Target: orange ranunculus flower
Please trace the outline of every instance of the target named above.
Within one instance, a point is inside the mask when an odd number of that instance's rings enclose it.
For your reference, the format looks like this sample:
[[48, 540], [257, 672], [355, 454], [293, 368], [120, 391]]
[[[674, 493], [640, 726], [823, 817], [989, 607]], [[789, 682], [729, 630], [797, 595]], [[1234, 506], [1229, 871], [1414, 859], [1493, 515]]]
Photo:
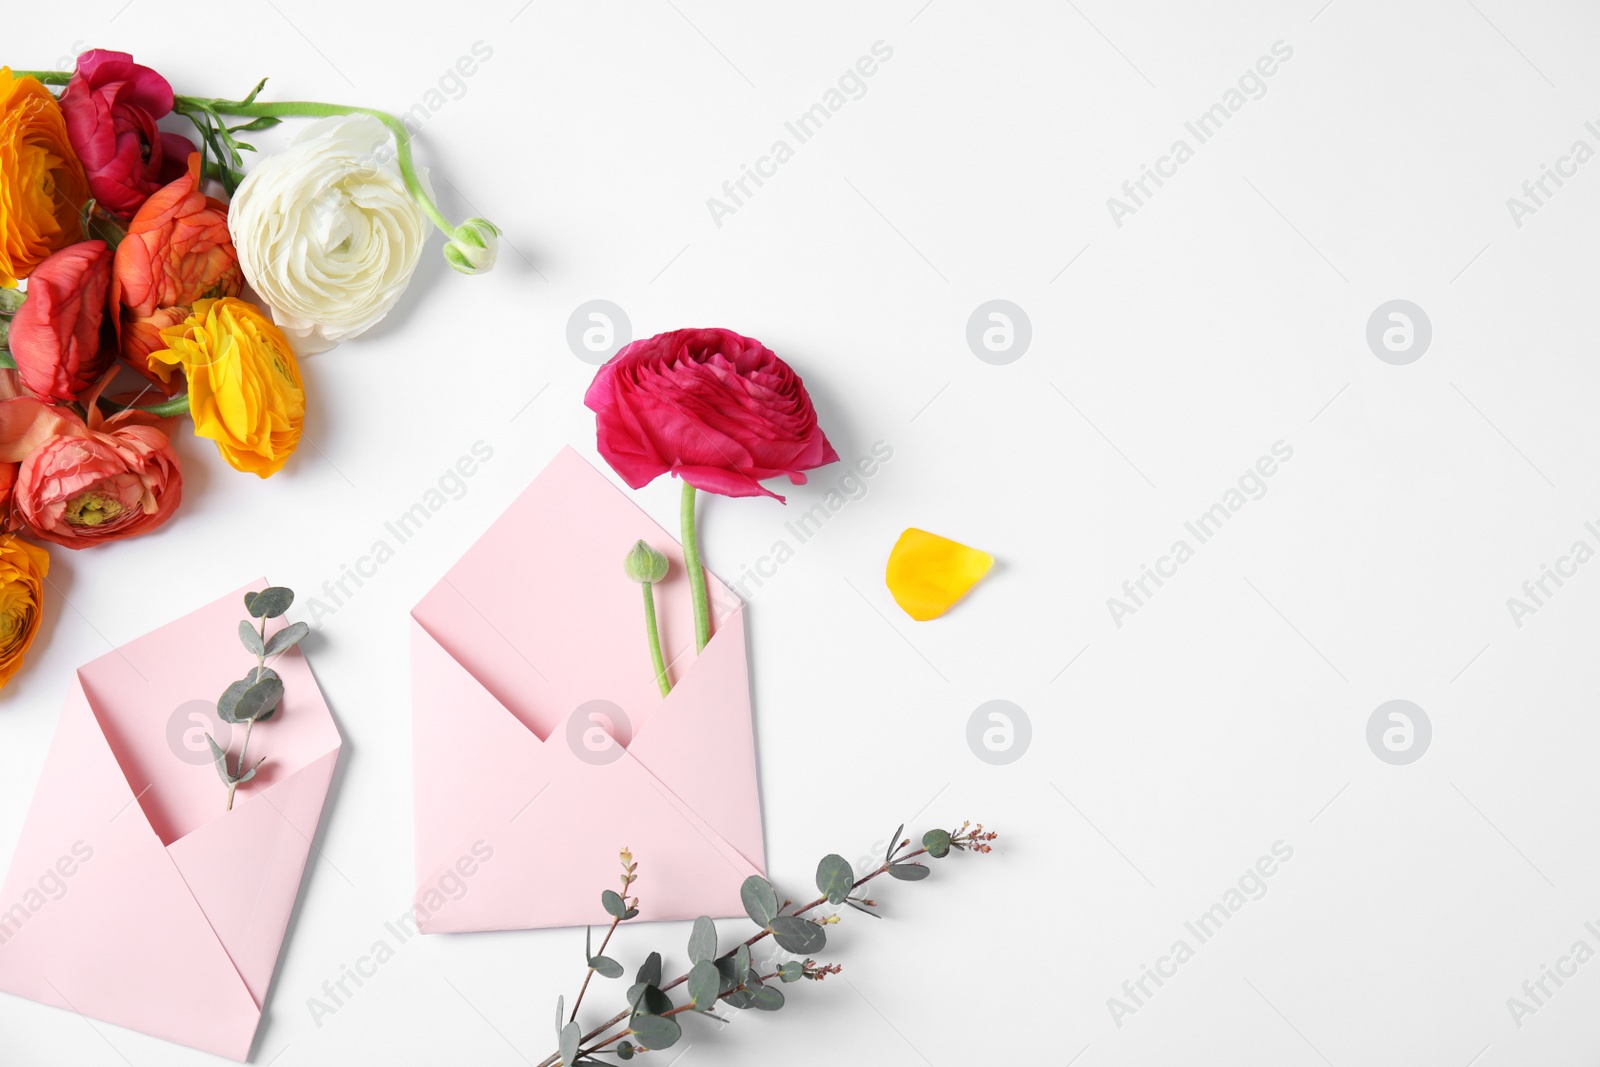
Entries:
[[4, 686], [22, 665], [23, 659], [39, 628], [43, 610], [42, 585], [49, 566], [49, 556], [45, 550], [12, 537], [0, 539], [0, 686]]
[[161, 331], [184, 322], [196, 300], [239, 296], [245, 283], [227, 225], [227, 206], [200, 191], [199, 154], [193, 154], [183, 176], [154, 193], [132, 217], [127, 236], [117, 248], [113, 271], [112, 304], [120, 304], [120, 350], [128, 364], [154, 383], [163, 384], [167, 380], [152, 373], [148, 356], [166, 346]]
[[305, 412], [304, 388], [293, 351], [283, 332], [252, 303], [234, 298], [198, 301], [186, 322], [160, 331], [164, 348], [149, 354], [149, 371], [166, 381], [176, 366], [187, 376], [190, 413], [196, 435], [213, 440], [226, 461], [236, 469], [266, 478], [280, 469], [299, 444]]
[[0, 67], [0, 288], [12, 288], [50, 254], [82, 239], [77, 214], [89, 197], [87, 177], [70, 144], [63, 114], [54, 96], [33, 77], [16, 78], [9, 67]]

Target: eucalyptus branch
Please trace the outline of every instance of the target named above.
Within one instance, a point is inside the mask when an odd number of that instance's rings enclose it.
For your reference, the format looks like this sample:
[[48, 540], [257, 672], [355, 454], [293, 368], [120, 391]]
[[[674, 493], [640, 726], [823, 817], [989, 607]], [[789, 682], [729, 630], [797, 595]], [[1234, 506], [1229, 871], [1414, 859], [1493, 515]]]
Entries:
[[260, 591], [247, 592], [243, 599], [248, 613], [260, 622], [258, 627], [247, 620], [240, 620], [238, 631], [245, 648], [256, 656], [257, 664], [243, 678], [229, 685], [217, 702], [218, 717], [229, 724], [246, 723], [246, 728], [237, 763], [231, 763], [227, 751], [207, 732], [206, 737], [216, 769], [227, 790], [226, 810], [232, 810], [237, 788], [255, 777], [266, 757], [247, 767], [245, 758], [255, 723], [271, 718], [281, 702], [284, 687], [278, 674], [266, 665], [267, 658], [280, 655], [299, 643], [310, 632], [307, 623], [293, 623], [276, 632], [269, 640], [265, 634], [267, 619], [282, 616], [293, 602], [293, 591], [284, 587], [269, 587]]
[[[859, 888], [885, 874], [902, 881], [922, 881], [932, 870], [914, 860], [924, 856], [940, 860], [953, 851], [989, 852], [997, 833], [966, 823], [954, 831], [932, 830], [922, 836], [922, 847], [910, 852], [911, 839], [902, 839], [903, 826], [895, 831], [881, 865], [858, 879], [844, 857], [829, 854], [817, 865], [816, 882], [822, 896], [791, 911], [792, 900], [780, 903], [770, 882], [753, 875], [741, 885], [741, 901], [758, 931], [732, 949], [719, 954], [716, 925], [705, 915], [695, 921], [687, 947], [692, 969], [669, 982], [662, 982], [662, 954], [650, 952], [627, 993], [628, 1008], [585, 1034], [576, 1020], [578, 1009], [596, 971], [606, 977], [620, 977], [623, 969], [613, 960], [588, 954], [589, 935], [586, 931], [586, 957], [590, 966], [570, 1016], [565, 1010], [564, 998], [558, 998], [556, 1018], [558, 1049], [535, 1067], [573, 1067], [608, 1063], [594, 1055], [610, 1048], [619, 1059], [630, 1060], [642, 1052], [669, 1048], [683, 1036], [678, 1017], [687, 1013], [707, 1013], [722, 1002], [742, 1010], [778, 1011], [784, 1006], [785, 996], [773, 982], [819, 981], [842, 970], [838, 964], [820, 964], [810, 957], [826, 946], [825, 927], [841, 920], [838, 914], [815, 920], [804, 916], [826, 904], [845, 905], [876, 916], [877, 901], [854, 895]], [[619, 924], [639, 915], [638, 903], [607, 889], [601, 903], [614, 920], [601, 947], [602, 954]], [[752, 966], [751, 947], [769, 936], [792, 958], [765, 975]], [[637, 866], [628, 850], [622, 852], [625, 892], [636, 877]], [[674, 1005], [669, 992], [687, 983], [689, 1002]]]

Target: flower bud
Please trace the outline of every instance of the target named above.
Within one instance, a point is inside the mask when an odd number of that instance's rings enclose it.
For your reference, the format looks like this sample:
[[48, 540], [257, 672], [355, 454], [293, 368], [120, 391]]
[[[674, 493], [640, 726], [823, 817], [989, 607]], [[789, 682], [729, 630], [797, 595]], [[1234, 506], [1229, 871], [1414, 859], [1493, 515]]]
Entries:
[[8, 289], [0, 288], [0, 316], [12, 316], [18, 311], [26, 299], [26, 291], [14, 288]]
[[483, 217], [473, 217], [456, 227], [450, 241], [446, 244], [444, 255], [451, 267], [465, 274], [487, 273], [495, 266], [498, 249], [498, 239], [502, 230]]
[[633, 581], [644, 584], [654, 584], [665, 578], [669, 565], [667, 558], [655, 550], [641, 539], [630, 550], [624, 562], [625, 573]]

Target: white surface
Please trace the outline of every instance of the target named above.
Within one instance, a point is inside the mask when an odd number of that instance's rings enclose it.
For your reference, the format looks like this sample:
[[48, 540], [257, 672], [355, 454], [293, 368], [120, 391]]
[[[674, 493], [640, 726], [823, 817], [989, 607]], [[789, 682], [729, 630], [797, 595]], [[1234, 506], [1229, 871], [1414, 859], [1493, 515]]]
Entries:
[[[267, 95], [410, 108], [479, 40], [494, 54], [423, 127], [419, 150], [450, 213], [493, 217], [512, 244], [490, 277], [456, 277], [431, 246], [405, 307], [374, 334], [308, 363], [309, 442], [284, 474], [260, 484], [185, 441], [186, 503], [159, 535], [55, 560], [48, 628], [0, 711], [0, 853], [10, 854], [73, 666], [263, 572], [307, 595], [357, 559], [479, 439], [495, 458], [324, 625], [309, 654], [347, 737], [347, 752], [257, 1045], [256, 1063], [521, 1064], [551, 1051], [551, 1002], [580, 978], [581, 934], [550, 932], [413, 940], [319, 1027], [307, 1001], [366, 953], [407, 905], [411, 882], [406, 610], [563, 443], [593, 454], [592, 420], [579, 401], [593, 370], [566, 348], [567, 316], [596, 297], [625, 307], [636, 336], [685, 325], [725, 325], [759, 337], [800, 369], [844, 458], [888, 441], [894, 458], [749, 600], [770, 873], [800, 895], [822, 853], [868, 854], [892, 827], [982, 819], [1006, 834], [995, 856], [947, 860], [927, 884], [884, 887], [886, 922], [850, 921], [833, 940], [847, 980], [792, 990], [793, 1008], [695, 1037], [684, 1064], [918, 1063], [1554, 1065], [1592, 1062], [1600, 1042], [1600, 963], [1589, 963], [1519, 1028], [1505, 1004], [1600, 919], [1594, 764], [1600, 564], [1587, 565], [1519, 629], [1504, 603], [1598, 519], [1592, 319], [1600, 162], [1590, 163], [1519, 229], [1504, 203], [1596, 119], [1598, 10], [1576, 2], [1006, 3], [843, 0], [784, 6], [699, 0], [384, 6], [280, 0], [226, 16], [153, 1], [12, 5], [4, 59], [39, 67], [88, 44], [129, 49], [192, 94], [236, 95], [270, 73]], [[999, 570], [947, 619], [918, 626], [897, 613], [880, 582], [886, 550], [912, 524], [994, 551]], [[210, 1058], [10, 997], [0, 997], [0, 1062], [201, 1065]], [[1294, 458], [1134, 616], [1115, 627], [1105, 603], [1281, 439]], [[880, 40], [894, 57], [720, 229], [705, 204]], [[1280, 40], [1293, 58], [1120, 229], [1105, 204]], [[1106, 1005], [1280, 839], [1294, 858], [1119, 1029]], [[708, 563], [733, 581], [843, 476], [836, 468], [778, 504], [711, 499], [702, 513]], [[1391, 698], [1415, 700], [1434, 723], [1433, 747], [1410, 767], [1381, 763], [1364, 739], [1369, 714]], [[1366, 347], [1367, 316], [1396, 297], [1427, 309], [1435, 340], [1418, 363], [1391, 367]], [[1027, 309], [1034, 343], [1013, 365], [981, 363], [964, 341], [968, 314], [993, 297]], [[964, 741], [969, 714], [996, 697], [1027, 709], [1032, 749], [1009, 767], [980, 763]], [[618, 938], [628, 965], [662, 942], [680, 958], [685, 929], [642, 926]], [[670, 526], [676, 486], [661, 481], [637, 498]]]

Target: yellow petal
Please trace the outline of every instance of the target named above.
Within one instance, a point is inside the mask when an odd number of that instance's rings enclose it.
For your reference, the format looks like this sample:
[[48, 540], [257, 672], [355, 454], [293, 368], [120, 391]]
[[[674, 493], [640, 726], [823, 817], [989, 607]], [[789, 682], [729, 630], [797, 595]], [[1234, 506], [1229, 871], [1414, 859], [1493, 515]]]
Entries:
[[896, 602], [913, 620], [924, 621], [940, 617], [988, 573], [994, 562], [992, 555], [922, 530], [911, 528], [903, 532], [890, 554], [886, 570], [886, 583]]

